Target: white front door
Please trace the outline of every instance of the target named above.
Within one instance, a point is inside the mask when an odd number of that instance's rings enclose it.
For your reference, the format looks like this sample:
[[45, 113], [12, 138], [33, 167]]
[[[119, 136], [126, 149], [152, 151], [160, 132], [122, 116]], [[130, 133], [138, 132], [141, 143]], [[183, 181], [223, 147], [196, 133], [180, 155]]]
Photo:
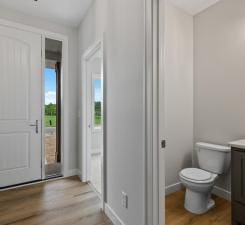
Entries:
[[41, 126], [41, 93], [42, 76], [41, 67], [41, 35], [3, 26], [0, 26], [0, 187], [4, 187], [41, 179]]

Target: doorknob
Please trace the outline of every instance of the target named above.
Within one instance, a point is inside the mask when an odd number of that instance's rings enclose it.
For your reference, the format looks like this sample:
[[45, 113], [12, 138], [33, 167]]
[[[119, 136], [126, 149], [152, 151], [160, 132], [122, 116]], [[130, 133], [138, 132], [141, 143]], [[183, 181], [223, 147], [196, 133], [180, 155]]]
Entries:
[[162, 140], [161, 143], [161, 147], [162, 149], [166, 148], [166, 140]]
[[35, 127], [36, 129], [36, 133], [38, 133], [38, 121], [37, 119], [35, 124], [31, 124], [28, 126], [32, 127]]

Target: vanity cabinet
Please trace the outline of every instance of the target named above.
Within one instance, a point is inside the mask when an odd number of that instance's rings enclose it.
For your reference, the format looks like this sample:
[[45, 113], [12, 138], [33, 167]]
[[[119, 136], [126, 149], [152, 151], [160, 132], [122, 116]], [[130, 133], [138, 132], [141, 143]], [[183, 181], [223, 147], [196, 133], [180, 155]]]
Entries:
[[245, 225], [245, 149], [235, 148], [237, 147], [232, 147], [231, 159], [232, 175], [232, 225]]

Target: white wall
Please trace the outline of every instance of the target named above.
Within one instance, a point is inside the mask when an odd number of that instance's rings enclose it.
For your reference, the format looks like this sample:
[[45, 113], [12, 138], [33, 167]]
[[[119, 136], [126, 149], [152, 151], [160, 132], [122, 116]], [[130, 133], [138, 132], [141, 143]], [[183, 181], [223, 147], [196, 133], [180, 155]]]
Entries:
[[[245, 15], [244, 11], [245, 7], [245, 0], [239, 0], [233, 1], [229, 0], [224, 0], [196, 16], [194, 22], [194, 47], [195, 51], [194, 56], [195, 61], [194, 100], [194, 125], [195, 141], [201, 141], [212, 142], [226, 145], [230, 141], [242, 138], [245, 136], [245, 81]], [[220, 179], [219, 184], [220, 187], [230, 190], [230, 175]]]
[[169, 186], [179, 183], [178, 175], [181, 169], [192, 166], [193, 134], [193, 17], [187, 14], [183, 11], [175, 7], [170, 3], [166, 3], [165, 40], [165, 114], [166, 136], [167, 142], [165, 158], [166, 158], [166, 186], [167, 188], [166, 193], [171, 192], [171, 188]]
[[[102, 40], [106, 25], [107, 2], [107, 0], [102, 0], [104, 1], [94, 1], [90, 8], [89, 9], [85, 17], [79, 27], [78, 33], [79, 33], [78, 37], [79, 41], [78, 45], [79, 73], [79, 78], [78, 76], [79, 82], [78, 81], [79, 85], [78, 95], [79, 93], [78, 102], [79, 112], [80, 116], [79, 131], [79, 135], [81, 135], [82, 131], [82, 127], [83, 123], [81, 115], [82, 113], [82, 103], [81, 101], [83, 92], [82, 89], [82, 79], [81, 75], [82, 71], [81, 65], [82, 61], [82, 56], [87, 49], [94, 44], [97, 40]], [[84, 172], [82, 170], [82, 137], [78, 137], [79, 143], [78, 162], [78, 166], [80, 173]]]
[[95, 0], [89, 9], [79, 28], [79, 53], [80, 57], [81, 55], [88, 47], [92, 45], [97, 41], [102, 39], [103, 37], [103, 33], [105, 32], [106, 28], [107, 10], [108, 0], [103, 0], [99, 1]]
[[67, 93], [67, 100], [66, 104], [69, 109], [69, 115], [70, 120], [68, 122], [69, 126], [67, 127], [69, 136], [67, 140], [68, 140], [69, 152], [68, 158], [69, 163], [68, 168], [71, 173], [75, 171], [77, 167], [77, 81], [78, 67], [77, 56], [78, 34], [77, 29], [72, 28], [61, 25], [55, 23], [51, 23], [45, 20], [38, 18], [30, 16], [25, 15], [21, 13], [9, 10], [4, 8], [0, 8], [0, 18], [9, 20], [15, 22], [20, 23], [38, 28], [43, 29], [62, 34], [68, 36], [69, 54], [68, 56], [69, 60], [68, 64], [69, 69], [68, 73], [69, 79], [69, 89]]
[[[107, 123], [107, 165], [106, 169], [107, 173], [107, 203], [121, 219], [126, 225], [140, 225], [144, 224], [144, 206], [143, 155], [144, 151], [143, 128], [143, 114], [144, 110], [143, 103], [143, 83], [144, 75], [143, 71], [144, 65], [144, 2], [140, 0], [95, 0], [80, 27], [79, 32], [80, 54], [102, 36], [105, 31], [106, 76], [107, 94], [106, 102], [107, 100]], [[123, 190], [129, 195], [129, 209], [124, 209], [121, 204], [121, 191]], [[80, 162], [80, 169], [82, 168]]]

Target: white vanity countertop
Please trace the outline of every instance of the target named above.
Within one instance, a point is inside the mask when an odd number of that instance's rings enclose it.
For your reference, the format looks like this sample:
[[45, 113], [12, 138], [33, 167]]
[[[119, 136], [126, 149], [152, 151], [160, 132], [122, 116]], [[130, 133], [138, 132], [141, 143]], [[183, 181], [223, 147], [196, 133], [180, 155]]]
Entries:
[[245, 139], [240, 140], [234, 141], [233, 141], [229, 143], [231, 147], [237, 147], [235, 148], [245, 149]]

